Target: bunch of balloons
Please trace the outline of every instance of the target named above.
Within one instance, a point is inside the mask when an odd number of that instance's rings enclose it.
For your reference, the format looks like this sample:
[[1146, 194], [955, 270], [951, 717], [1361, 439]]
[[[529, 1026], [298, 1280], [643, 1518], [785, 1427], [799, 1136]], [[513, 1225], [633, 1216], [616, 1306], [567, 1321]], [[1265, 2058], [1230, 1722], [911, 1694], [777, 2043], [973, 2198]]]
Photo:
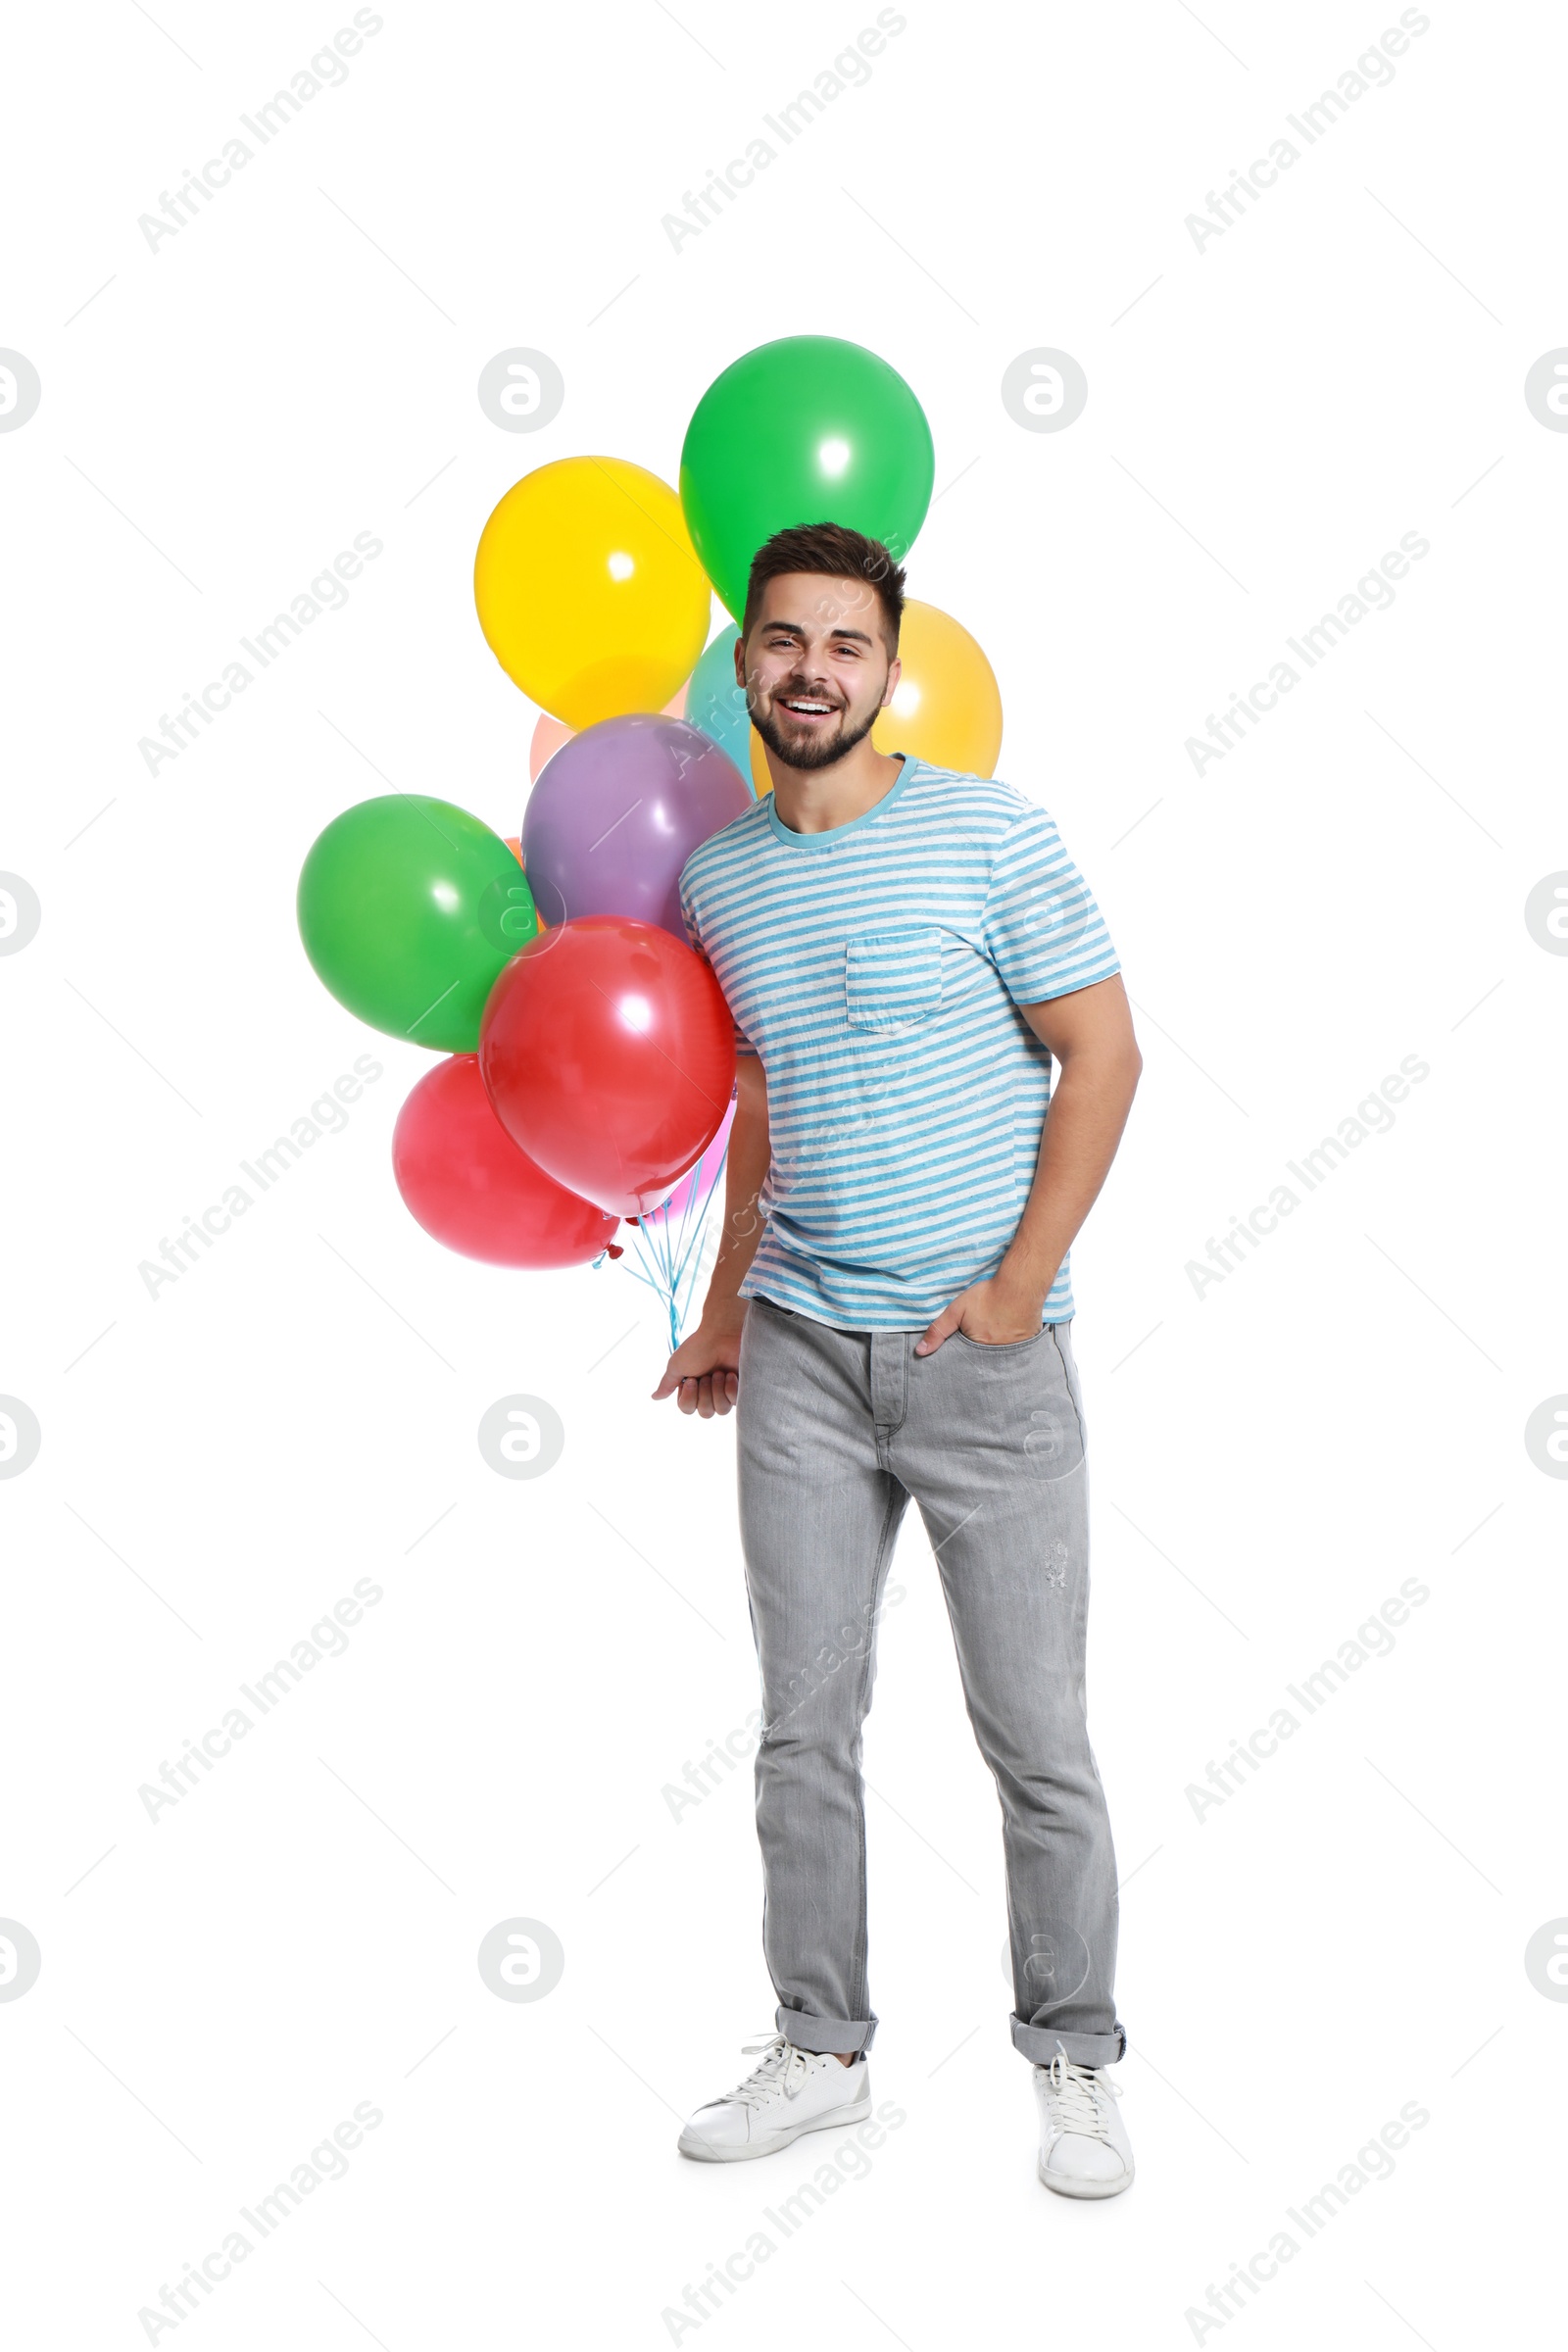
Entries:
[[[902, 561], [924, 520], [933, 482], [932, 435], [913, 392], [887, 363], [853, 343], [803, 335], [760, 346], [724, 369], [696, 406], [681, 452], [678, 490], [627, 460], [580, 456], [542, 465], [509, 489], [484, 523], [474, 564], [479, 627], [505, 672], [539, 709], [521, 833], [507, 838], [448, 800], [397, 792], [348, 808], [319, 834], [300, 872], [297, 917], [307, 956], [328, 990], [365, 1022], [443, 1055], [413, 1089], [396, 1121], [392, 1164], [402, 1199], [422, 1228], [450, 1249], [495, 1264], [541, 1269], [618, 1257], [617, 1221], [629, 1220], [677, 1345], [707, 1209], [721, 1173], [735, 1080], [734, 1025], [710, 968], [686, 943], [678, 877], [694, 847], [743, 811], [771, 782], [734, 675], [734, 625], [707, 644], [713, 590], [738, 621], [755, 550], [778, 528], [831, 519], [880, 540]], [[909, 600], [901, 642], [903, 680], [872, 735], [879, 747], [989, 776], [1001, 745], [1001, 698], [983, 651], [956, 619]]]

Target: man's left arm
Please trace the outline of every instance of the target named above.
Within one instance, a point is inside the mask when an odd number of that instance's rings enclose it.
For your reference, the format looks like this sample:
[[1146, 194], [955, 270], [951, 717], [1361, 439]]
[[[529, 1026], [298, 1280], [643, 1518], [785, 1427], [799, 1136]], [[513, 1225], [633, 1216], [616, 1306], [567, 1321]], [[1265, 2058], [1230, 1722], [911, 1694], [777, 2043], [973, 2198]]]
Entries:
[[1143, 1065], [1122, 978], [1119, 974], [1019, 1010], [1059, 1066], [1043, 1128], [1035, 1177], [1014, 1238], [995, 1275], [963, 1291], [942, 1310], [916, 1344], [916, 1352], [929, 1353], [956, 1330], [982, 1345], [1004, 1345], [1033, 1337], [1040, 1330], [1043, 1308], [1060, 1265], [1103, 1184], [1120, 1142]]

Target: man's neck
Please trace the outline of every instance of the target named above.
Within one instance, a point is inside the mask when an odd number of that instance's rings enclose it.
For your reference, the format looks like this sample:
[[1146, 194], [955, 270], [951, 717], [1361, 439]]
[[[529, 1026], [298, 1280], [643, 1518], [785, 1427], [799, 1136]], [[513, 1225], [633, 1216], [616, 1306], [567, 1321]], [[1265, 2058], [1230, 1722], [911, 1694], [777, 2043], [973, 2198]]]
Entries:
[[804, 834], [816, 834], [847, 824], [874, 808], [894, 788], [903, 770], [903, 757], [877, 754], [867, 736], [842, 760], [825, 768], [807, 770], [789, 766], [764, 746], [777, 815], [790, 830]]

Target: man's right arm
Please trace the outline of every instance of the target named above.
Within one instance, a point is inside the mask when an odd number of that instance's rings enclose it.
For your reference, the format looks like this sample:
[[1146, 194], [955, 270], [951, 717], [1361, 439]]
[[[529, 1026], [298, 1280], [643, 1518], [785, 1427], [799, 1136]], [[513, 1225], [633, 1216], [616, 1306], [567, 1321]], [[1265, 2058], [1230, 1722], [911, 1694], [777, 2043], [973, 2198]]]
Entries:
[[652, 1394], [655, 1401], [676, 1392], [681, 1412], [709, 1417], [729, 1412], [738, 1396], [740, 1341], [748, 1304], [737, 1293], [757, 1251], [764, 1220], [759, 1203], [770, 1162], [766, 1075], [759, 1055], [744, 1054], [737, 1056], [737, 1102], [727, 1149], [725, 1198], [720, 1248], [710, 1279], [700, 1322], [670, 1357], [661, 1384]]

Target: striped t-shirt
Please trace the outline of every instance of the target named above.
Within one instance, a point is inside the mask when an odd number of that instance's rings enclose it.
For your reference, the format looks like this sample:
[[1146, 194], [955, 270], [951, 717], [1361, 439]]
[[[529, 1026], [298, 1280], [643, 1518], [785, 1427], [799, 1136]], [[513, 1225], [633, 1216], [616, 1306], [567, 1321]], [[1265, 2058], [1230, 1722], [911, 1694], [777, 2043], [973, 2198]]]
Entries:
[[[1074, 992], [1121, 969], [1098, 907], [1046, 811], [1011, 786], [906, 758], [890, 792], [862, 815], [820, 833], [797, 833], [781, 821], [770, 791], [693, 851], [680, 873], [681, 910], [693, 948], [710, 961], [735, 1020], [737, 1051], [760, 1054], [767, 1079], [771, 1164], [759, 1204], [766, 1224], [739, 1296], [763, 1296], [811, 1319], [853, 1331], [922, 1328], [963, 1289], [994, 1274], [1013, 1239], [1032, 1185], [1051, 1088], [1052, 1057], [1016, 1007]], [[1065, 1257], [1044, 1305], [1043, 1322], [1066, 1321], [1074, 1310]]]

